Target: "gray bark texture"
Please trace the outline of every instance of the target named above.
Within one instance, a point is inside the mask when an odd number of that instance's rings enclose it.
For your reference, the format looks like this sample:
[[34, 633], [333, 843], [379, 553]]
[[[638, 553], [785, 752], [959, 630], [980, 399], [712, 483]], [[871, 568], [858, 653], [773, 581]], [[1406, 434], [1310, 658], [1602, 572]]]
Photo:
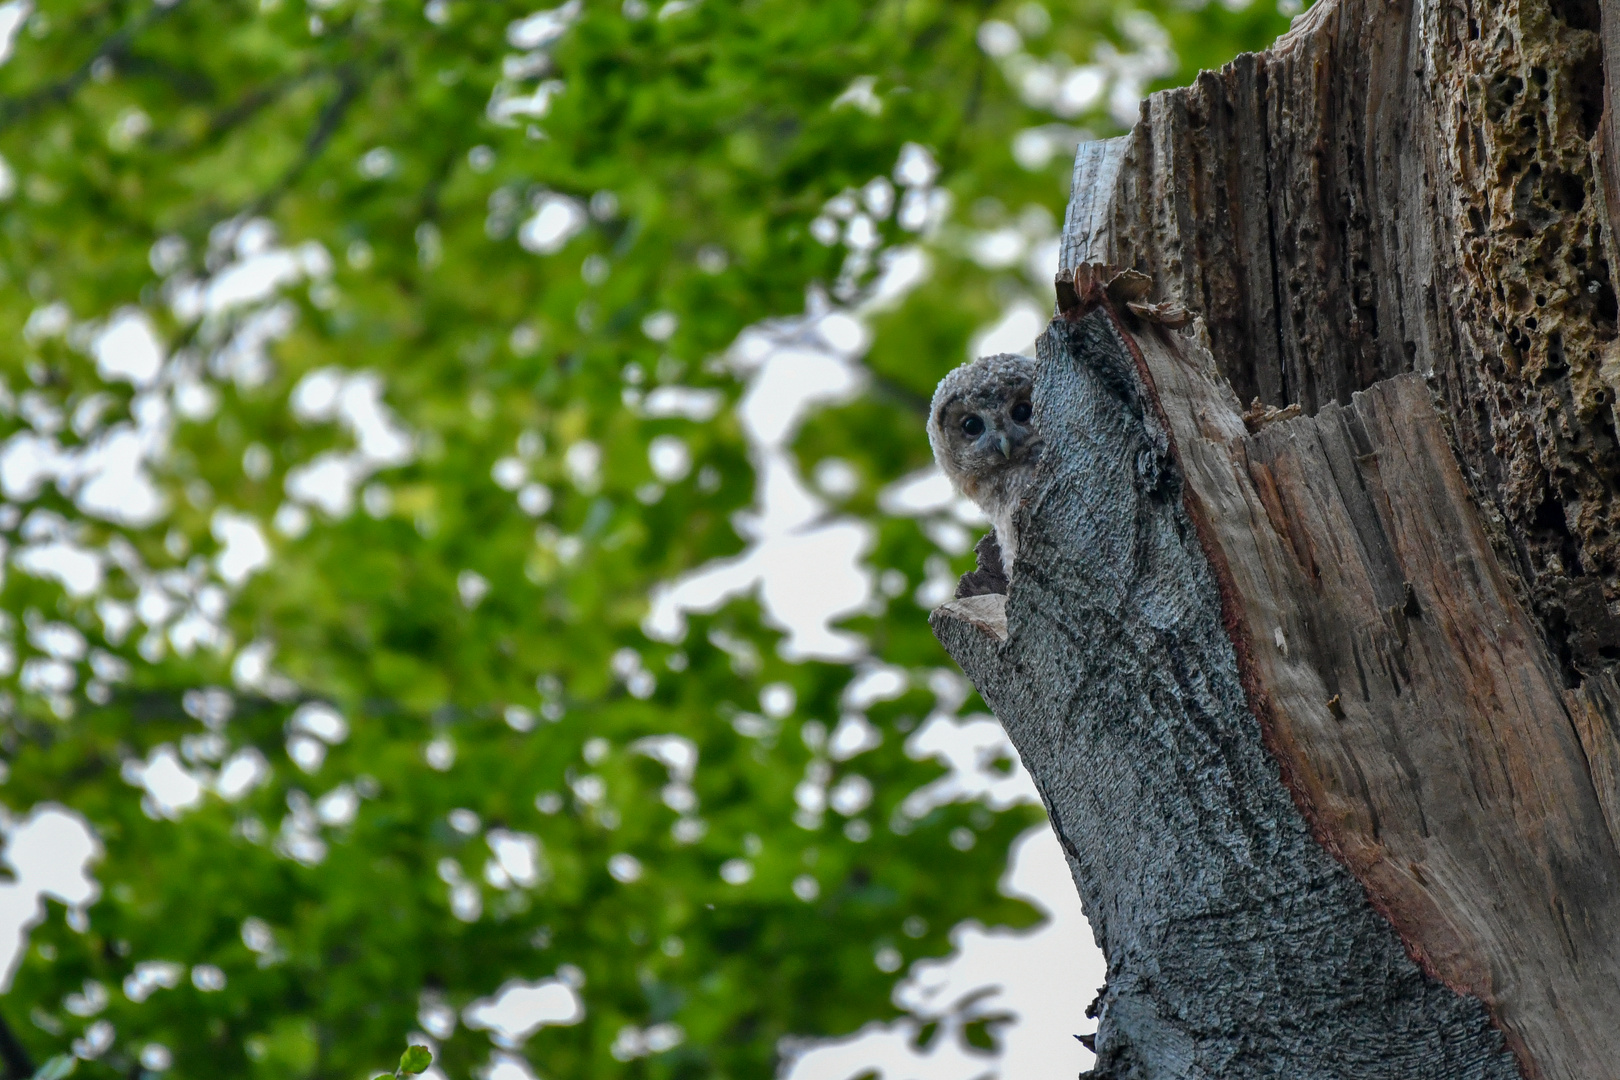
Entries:
[[[1080, 147], [1064, 236], [1058, 315], [1041, 340], [1036, 409], [1048, 450], [1019, 520], [1020, 557], [1009, 578], [991, 546], [932, 626], [1005, 725], [1041, 791], [1110, 969], [1096, 1004], [1096, 1077], [1469, 1078], [1620, 1079], [1620, 457], [1615, 406], [1620, 387], [1611, 215], [1620, 209], [1620, 126], [1604, 74], [1620, 71], [1620, 0], [1509, 0], [1491, 7], [1437, 0], [1321, 0], [1276, 47], [1148, 100], [1131, 135]], [[1150, 274], [1153, 293], [1128, 307], [1108, 298], [1097, 263]]]

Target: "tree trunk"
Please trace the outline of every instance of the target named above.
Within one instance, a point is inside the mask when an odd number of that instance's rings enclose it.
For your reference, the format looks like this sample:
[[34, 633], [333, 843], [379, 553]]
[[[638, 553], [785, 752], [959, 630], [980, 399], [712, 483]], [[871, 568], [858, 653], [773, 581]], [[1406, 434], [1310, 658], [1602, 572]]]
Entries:
[[[936, 611], [934, 629], [1003, 721], [1041, 790], [1110, 969], [1097, 1005], [1098, 1077], [1513, 1077], [1580, 1080], [1620, 1077], [1620, 515], [1615, 403], [1620, 386], [1610, 212], [1620, 206], [1620, 127], [1604, 93], [1604, 71], [1620, 71], [1620, 0], [1510, 0], [1497, 6], [1321, 0], [1275, 48], [1149, 100], [1131, 136], [1081, 147], [1064, 239], [1059, 314], [1041, 341], [1037, 408], [1048, 442], [1040, 480], [1020, 515], [1020, 557], [1005, 595], [968, 596]], [[1202, 317], [1184, 332], [1145, 319], [1168, 312], [1116, 304], [1077, 266], [1126, 265], [1153, 276], [1155, 298]]]

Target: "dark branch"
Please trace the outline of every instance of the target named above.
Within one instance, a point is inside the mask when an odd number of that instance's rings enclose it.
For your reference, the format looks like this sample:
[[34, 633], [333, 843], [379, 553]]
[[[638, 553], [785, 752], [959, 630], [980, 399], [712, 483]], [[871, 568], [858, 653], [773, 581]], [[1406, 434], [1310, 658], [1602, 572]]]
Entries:
[[318, 77], [333, 73], [329, 66], [311, 69], [299, 74], [277, 79], [248, 91], [237, 101], [222, 109], [212, 117], [206, 130], [198, 137], [192, 140], [173, 138], [155, 140], [152, 145], [156, 150], [184, 150], [195, 151], [214, 145], [269, 106], [281, 100], [291, 91]]
[[909, 411], [926, 418], [929, 412], [930, 402], [929, 398], [881, 374], [873, 373], [871, 377], [871, 388], [874, 397], [897, 405]]
[[3, 1016], [0, 1014], [0, 1063], [3, 1063], [7, 1080], [26, 1080], [35, 1074], [35, 1066], [29, 1054]]
[[5, 130], [22, 119], [42, 109], [71, 99], [90, 76], [96, 64], [103, 59], [116, 62], [126, 56], [134, 40], [144, 31], [168, 16], [180, 7], [180, 0], [168, 6], [153, 4], [143, 15], [109, 37], [81, 65], [65, 78], [18, 98], [0, 102], [0, 132]]
[[316, 122], [306, 140], [302, 154], [275, 183], [243, 211], [242, 216], [251, 217], [264, 213], [288, 191], [319, 158], [364, 86], [352, 66], [344, 65], [335, 72], [338, 83], [336, 92], [317, 118]]

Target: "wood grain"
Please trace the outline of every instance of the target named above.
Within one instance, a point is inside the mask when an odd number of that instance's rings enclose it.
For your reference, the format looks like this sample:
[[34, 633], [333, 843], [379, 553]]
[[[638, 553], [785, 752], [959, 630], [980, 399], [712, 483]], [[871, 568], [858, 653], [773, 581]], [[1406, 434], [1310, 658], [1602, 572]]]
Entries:
[[1130, 136], [1082, 148], [1061, 255], [1064, 270], [1084, 259], [1132, 266], [1153, 276], [1160, 295], [1203, 316], [1214, 358], [1244, 403], [1300, 404], [1307, 415], [1404, 371], [1433, 378], [1469, 481], [1499, 519], [1511, 560], [1568, 685], [1620, 664], [1620, 310], [1613, 279], [1620, 264], [1620, 155], [1616, 151], [1620, 0], [1509, 0], [1488, 4], [1416, 0], [1320, 0], [1274, 48], [1202, 74], [1192, 86], [1150, 96]]
[[1104, 307], [1077, 321], [1057, 319], [1042, 338], [1035, 406], [1047, 441], [1038, 481], [1019, 519], [1021, 551], [1004, 600], [1005, 634], [956, 600], [933, 613], [934, 630], [1001, 719], [1045, 801], [1110, 970], [1099, 1002], [1098, 1077], [1247, 1077], [1502, 1080], [1521, 1075], [1482, 1003], [1422, 971], [1358, 882], [1312, 835], [1255, 720], [1240, 658], [1226, 622], [1227, 601], [1190, 508], [1177, 448], [1136, 356]]
[[[1453, 987], [1483, 999], [1533, 1074], [1569, 1079], [1620, 1075], [1620, 855], [1577, 727], [1609, 725], [1586, 741], [1589, 746], [1615, 748], [1613, 695], [1597, 703], [1564, 691], [1559, 672], [1490, 543], [1423, 379], [1410, 374], [1387, 380], [1314, 417], [1278, 422], [1251, 436], [1243, 427], [1238, 400], [1194, 338], [1148, 331], [1139, 340], [1217, 565], [1230, 583], [1236, 615], [1276, 750], [1319, 839], [1349, 867], [1427, 970]], [[1606, 796], [1613, 798], [1614, 759], [1610, 753]]]

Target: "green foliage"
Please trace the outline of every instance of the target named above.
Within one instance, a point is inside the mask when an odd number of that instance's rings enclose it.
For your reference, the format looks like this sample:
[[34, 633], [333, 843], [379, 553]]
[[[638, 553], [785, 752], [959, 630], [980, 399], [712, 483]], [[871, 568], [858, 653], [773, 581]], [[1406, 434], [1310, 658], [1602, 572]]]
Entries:
[[425, 1046], [413, 1045], [402, 1054], [398, 1066], [393, 1074], [396, 1078], [401, 1076], [422, 1074], [432, 1064], [433, 1055]]
[[[436, 1009], [460, 1011], [514, 979], [576, 988], [586, 1013], [517, 1040], [546, 1078], [768, 1076], [783, 1036], [843, 1033], [894, 1009], [876, 953], [939, 957], [960, 919], [1027, 926], [1034, 913], [994, 888], [1009, 842], [1040, 815], [952, 803], [908, 819], [900, 802], [941, 773], [902, 745], [937, 700], [928, 673], [948, 666], [912, 596], [939, 550], [913, 520], [882, 516], [877, 491], [928, 461], [921, 403], [978, 329], [1021, 296], [1048, 305], [1050, 284], [973, 256], [975, 237], [1000, 229], [1050, 236], [1067, 194], [1068, 151], [1016, 162], [1009, 141], [1032, 128], [1075, 138], [1012, 82], [1054, 56], [1143, 55], [1142, 13], [1170, 28], [1180, 61], [1156, 74], [1163, 85], [1274, 37], [1286, 22], [1271, 9], [1097, 0], [1050, 7], [893, 0], [588, 4], [550, 41], [520, 41], [530, 4], [487, 0], [39, 0], [0, 75], [0, 356], [0, 438], [33, 434], [80, 454], [121, 429], [163, 433], [146, 464], [165, 509], [131, 518], [87, 510], [78, 480], [6, 481], [4, 802], [14, 815], [51, 800], [84, 814], [103, 842], [102, 895], [82, 920], [52, 903], [0, 1011], [52, 1080], [76, 1067], [68, 1047], [105, 1021], [117, 1040], [78, 1065], [84, 1076], [138, 1075], [162, 1048], [177, 1078], [362, 1076]], [[839, 721], [850, 665], [782, 658], [777, 627], [747, 597], [691, 619], [683, 641], [649, 641], [640, 628], [655, 586], [744, 548], [732, 515], [751, 506], [756, 480], [744, 431], [728, 407], [703, 423], [637, 408], [654, 384], [739, 397], [724, 351], [749, 324], [802, 311], [812, 285], [857, 304], [881, 272], [812, 234], [830, 199], [891, 173], [907, 143], [927, 147], [940, 168], [934, 218], [922, 235], [876, 213], [877, 244], [925, 250], [932, 272], [893, 304], [870, 311], [869, 391], [808, 421], [794, 447], [805, 468], [836, 457], [860, 480], [837, 512], [870, 521], [884, 590], [849, 623], [876, 657], [912, 673], [904, 692], [867, 710], [883, 742], [852, 761], [831, 761], [818, 734]], [[288, 499], [303, 468], [356, 447], [340, 416], [288, 407], [296, 389], [326, 370], [374, 373], [410, 451], [374, 453], [333, 514]], [[170, 354], [162, 377], [141, 387], [97, 369], [96, 335], [133, 304]], [[207, 780], [259, 754], [271, 769], [261, 785], [165, 811], [133, 782], [158, 762]], [[871, 806], [796, 819], [795, 788], [813, 776], [870, 780]], [[25, 567], [24, 553], [63, 543], [94, 554], [103, 580], [86, 590]], [[238, 582], [220, 561], [233, 515], [259, 523], [272, 558]], [[232, 305], [223, 294], [232, 271], [263, 251], [284, 252], [276, 291]], [[438, 1067], [459, 1080], [489, 1059], [490, 1038], [461, 1024], [437, 1046]], [[697, 752], [690, 787], [641, 740], [674, 734]], [[616, 1054], [623, 1030], [680, 1025], [675, 1046]], [[979, 43], [987, 17], [1021, 28], [1022, 50], [993, 59]], [[655, 476], [649, 446], [676, 437], [691, 456], [687, 474]], [[533, 837], [531, 880], [515, 880], [497, 845]], [[314, 701], [333, 705], [346, 735], [299, 734]], [[1070, 120], [1110, 134], [1104, 94]], [[421, 1074], [434, 1056], [413, 1045], [394, 1075]], [[90, 984], [108, 992], [100, 1007], [65, 1007]], [[577, 232], [547, 238], [546, 207]]]

